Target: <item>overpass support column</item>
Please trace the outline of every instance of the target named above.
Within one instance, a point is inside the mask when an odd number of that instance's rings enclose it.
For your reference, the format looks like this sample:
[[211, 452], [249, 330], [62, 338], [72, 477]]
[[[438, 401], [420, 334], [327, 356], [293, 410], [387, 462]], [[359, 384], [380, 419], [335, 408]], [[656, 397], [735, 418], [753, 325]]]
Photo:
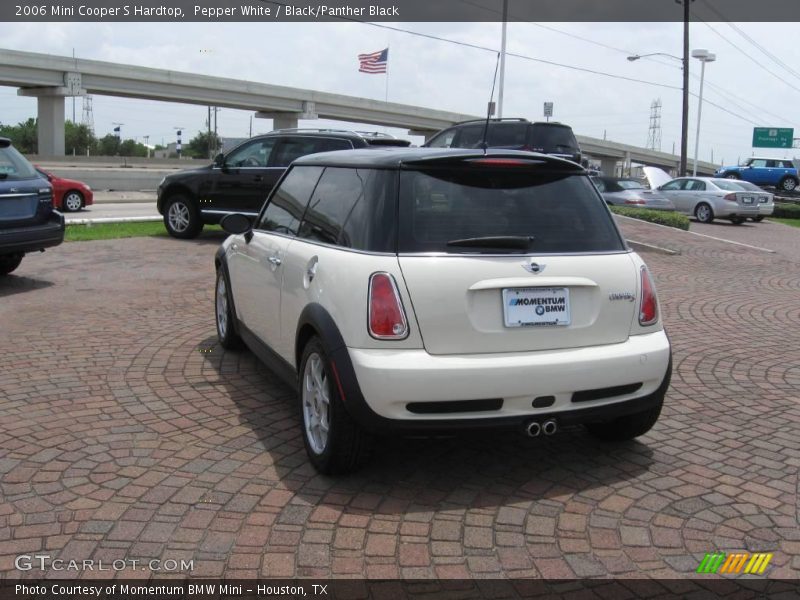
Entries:
[[310, 120], [318, 119], [314, 101], [303, 101], [300, 107], [301, 111], [277, 111], [273, 112], [259, 111], [255, 113], [255, 118], [267, 118], [273, 120], [273, 129], [290, 129], [297, 128], [299, 119]]
[[600, 167], [603, 173], [607, 176], [616, 176], [616, 171], [617, 159], [613, 158], [602, 158], [600, 163]]
[[58, 87], [54, 88], [25, 88], [18, 90], [18, 95], [37, 97], [37, 116], [38, 154], [44, 156], [63, 156], [65, 152], [65, 106], [66, 88]]

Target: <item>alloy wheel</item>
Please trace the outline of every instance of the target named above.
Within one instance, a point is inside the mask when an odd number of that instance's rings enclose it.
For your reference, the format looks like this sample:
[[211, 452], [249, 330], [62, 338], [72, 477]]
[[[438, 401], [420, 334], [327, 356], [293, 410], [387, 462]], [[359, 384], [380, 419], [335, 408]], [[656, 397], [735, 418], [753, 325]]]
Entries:
[[183, 202], [175, 202], [170, 205], [168, 216], [170, 226], [173, 230], [179, 233], [186, 231], [188, 228], [190, 220], [189, 208]]
[[216, 289], [216, 313], [218, 333], [221, 338], [224, 338], [227, 332], [228, 324], [228, 305], [227, 292], [224, 275], [220, 272], [218, 278]]
[[302, 398], [304, 429], [309, 444], [314, 453], [322, 454], [327, 447], [330, 428], [330, 389], [329, 382], [322, 357], [318, 353], [313, 353], [307, 358], [303, 376]]
[[73, 212], [80, 210], [82, 206], [82, 199], [80, 195], [75, 192], [71, 192], [65, 196], [63, 201], [64, 205], [68, 211]]

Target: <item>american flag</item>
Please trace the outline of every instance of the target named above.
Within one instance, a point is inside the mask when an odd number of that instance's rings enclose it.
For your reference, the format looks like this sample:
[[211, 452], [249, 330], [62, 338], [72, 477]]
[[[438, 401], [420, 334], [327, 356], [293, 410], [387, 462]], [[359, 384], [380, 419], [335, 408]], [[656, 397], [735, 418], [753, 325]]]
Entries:
[[383, 73], [387, 73], [388, 53], [388, 47], [382, 50], [368, 54], [362, 54], [358, 55], [359, 63], [359, 72], [374, 74]]

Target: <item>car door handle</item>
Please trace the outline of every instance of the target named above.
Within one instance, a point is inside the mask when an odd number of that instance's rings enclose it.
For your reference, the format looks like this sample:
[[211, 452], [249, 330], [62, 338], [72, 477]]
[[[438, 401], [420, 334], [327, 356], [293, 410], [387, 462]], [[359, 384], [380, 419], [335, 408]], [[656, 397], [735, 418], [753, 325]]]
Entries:
[[272, 256], [268, 258], [268, 260], [272, 265], [279, 266], [282, 264], [282, 260], [278, 257], [276, 256]]
[[254, 182], [263, 182], [264, 180], [263, 176], [259, 175], [253, 177]]

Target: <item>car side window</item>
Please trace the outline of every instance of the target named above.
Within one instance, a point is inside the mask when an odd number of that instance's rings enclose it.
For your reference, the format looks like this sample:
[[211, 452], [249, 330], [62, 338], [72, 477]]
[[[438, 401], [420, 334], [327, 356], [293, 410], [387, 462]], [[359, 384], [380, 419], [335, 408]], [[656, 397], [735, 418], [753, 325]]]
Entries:
[[793, 161], [785, 160], [783, 161], [782, 162], [782, 167], [785, 168], [790, 168], [788, 169], [794, 168], [794, 164], [791, 162]]
[[292, 168], [279, 184], [259, 219], [256, 229], [289, 235], [296, 235], [306, 206], [323, 170], [323, 167], [307, 166], [300, 166]]
[[447, 148], [451, 147], [457, 131], [456, 129], [450, 129], [436, 136], [429, 141], [428, 147], [437, 148]]
[[704, 182], [697, 180], [688, 180], [686, 185], [684, 189], [688, 191], [706, 191], [706, 185]]
[[683, 184], [685, 180], [675, 180], [663, 185], [660, 189], [666, 191], [677, 191], [681, 189], [681, 185]]
[[604, 182], [602, 180], [598, 179], [592, 179], [593, 182], [597, 188], [600, 193], [601, 191], [601, 193], [606, 191], [606, 186]]
[[275, 144], [275, 138], [265, 138], [267, 139], [255, 140], [240, 147], [231, 152], [225, 159], [225, 163], [227, 167], [240, 168], [265, 168], [269, 162], [270, 156]]
[[764, 159], [754, 159], [750, 162], [749, 166], [750, 166], [754, 168], [762, 168], [766, 167], [767, 161]]
[[766, 162], [766, 167], [771, 168], [775, 168], [779, 166], [780, 166], [779, 161], [774, 160], [770, 160]]
[[483, 139], [484, 125], [468, 125], [470, 126], [461, 127], [455, 140], [454, 147], [463, 148], [473, 148], [477, 147]]
[[277, 167], [285, 167], [298, 158], [310, 154], [335, 150], [352, 149], [353, 145], [350, 141], [345, 139], [325, 138], [303, 137], [284, 138], [279, 145], [272, 159], [270, 166]]
[[313, 194], [299, 231], [298, 237], [318, 242], [362, 249], [363, 227], [359, 227], [358, 223], [363, 223], [363, 212], [370, 210], [366, 198], [376, 171], [371, 169], [337, 168], [327, 167]]

